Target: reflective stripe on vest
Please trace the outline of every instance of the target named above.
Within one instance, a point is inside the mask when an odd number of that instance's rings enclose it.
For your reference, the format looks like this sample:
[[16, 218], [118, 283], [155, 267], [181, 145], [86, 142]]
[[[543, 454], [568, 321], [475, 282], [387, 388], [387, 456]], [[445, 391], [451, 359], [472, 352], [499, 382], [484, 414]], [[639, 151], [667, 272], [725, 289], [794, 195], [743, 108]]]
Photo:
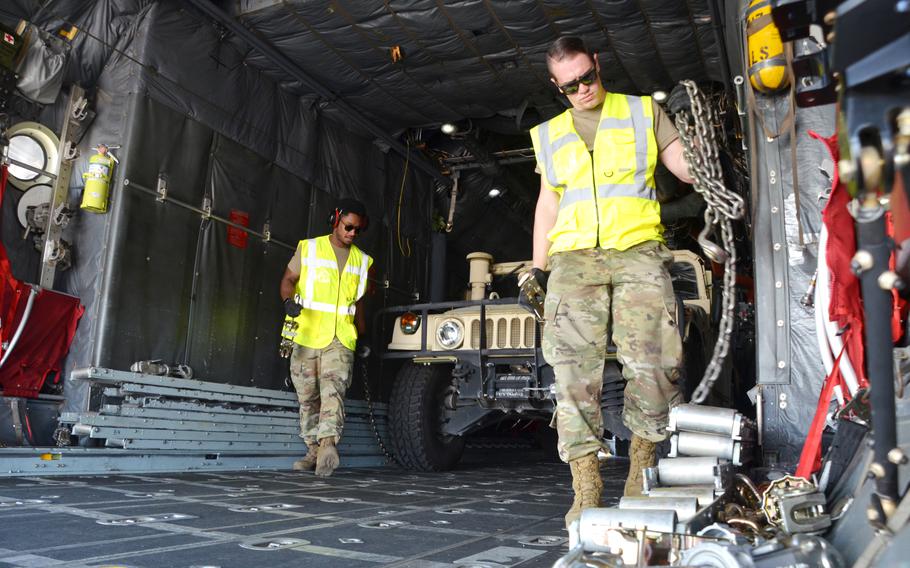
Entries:
[[[364, 254], [362, 259], [359, 277], [360, 277], [360, 281], [358, 285], [357, 298], [361, 298], [365, 292], [368, 279], [368, 275], [371, 258], [369, 256]], [[351, 309], [357, 309], [352, 304]]]
[[607, 93], [601, 113], [592, 156], [574, 127], [570, 110], [532, 129], [532, 137], [539, 167], [547, 186], [560, 195], [557, 220], [548, 237], [551, 241], [550, 253], [593, 247], [600, 241], [602, 247], [623, 249], [648, 240], [661, 240], [662, 233], [653, 175], [658, 153], [653, 131], [653, 117], [650, 97], [639, 97]]
[[545, 122], [539, 126], [539, 139], [542, 141], [540, 147], [540, 160], [543, 165], [543, 170], [551, 186], [557, 188], [566, 186], [560, 184], [556, 174], [555, 164], [553, 160], [553, 153], [563, 146], [573, 142], [581, 141], [579, 135], [573, 132], [565, 135], [559, 139], [548, 144], [549, 136], [549, 122]]

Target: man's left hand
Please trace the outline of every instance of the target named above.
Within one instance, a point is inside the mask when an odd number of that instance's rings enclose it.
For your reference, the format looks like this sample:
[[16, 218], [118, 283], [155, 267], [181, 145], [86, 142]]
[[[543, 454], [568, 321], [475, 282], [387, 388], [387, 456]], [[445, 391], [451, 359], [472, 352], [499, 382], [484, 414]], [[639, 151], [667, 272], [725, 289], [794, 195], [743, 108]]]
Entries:
[[681, 84], [676, 84], [672, 90], [667, 100], [666, 106], [670, 114], [675, 116], [678, 113], [683, 111], [691, 113], [691, 99], [685, 86]]

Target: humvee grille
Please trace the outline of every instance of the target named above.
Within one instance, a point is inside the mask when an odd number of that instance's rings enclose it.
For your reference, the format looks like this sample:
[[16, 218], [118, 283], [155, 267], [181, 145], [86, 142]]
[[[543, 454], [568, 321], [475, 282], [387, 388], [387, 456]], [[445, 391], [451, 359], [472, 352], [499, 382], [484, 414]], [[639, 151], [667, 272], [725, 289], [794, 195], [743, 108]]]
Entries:
[[524, 318], [524, 342], [525, 346], [530, 347], [535, 346], [536, 332], [536, 323], [533, 317], [529, 318]]
[[[535, 343], [535, 324], [534, 317], [530, 315], [526, 317], [508, 317], [487, 318], [486, 327], [487, 344], [494, 348], [506, 349], [527, 348], [533, 347]], [[480, 323], [478, 319], [471, 322], [469, 340], [465, 342], [472, 349], [480, 349]]]

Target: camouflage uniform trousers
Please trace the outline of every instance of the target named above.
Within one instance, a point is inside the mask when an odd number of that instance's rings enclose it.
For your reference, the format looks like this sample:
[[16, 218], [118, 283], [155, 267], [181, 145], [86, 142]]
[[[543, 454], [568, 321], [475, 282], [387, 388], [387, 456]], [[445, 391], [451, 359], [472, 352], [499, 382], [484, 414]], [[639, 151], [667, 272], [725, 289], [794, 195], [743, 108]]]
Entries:
[[291, 376], [300, 404], [300, 436], [308, 444], [316, 443], [323, 438], [332, 437], [337, 445], [340, 440], [345, 422], [344, 400], [345, 392], [351, 383], [354, 353], [335, 338], [330, 345], [322, 349], [314, 349], [295, 344], [290, 363]]
[[600, 404], [609, 326], [612, 318], [612, 335], [627, 384], [624, 393], [623, 423], [636, 435], [655, 442], [665, 440], [669, 409], [682, 401], [677, 383], [682, 354], [682, 345], [676, 322], [676, 302], [668, 269], [672, 261], [672, 253], [661, 243], [649, 241], [623, 251], [597, 248], [555, 253], [549, 259], [551, 270], [545, 304], [545, 321], [542, 346], [545, 359], [554, 368], [557, 393], [557, 408], [553, 418], [558, 434], [558, 449], [561, 459], [567, 462], [602, 449], [603, 423]]

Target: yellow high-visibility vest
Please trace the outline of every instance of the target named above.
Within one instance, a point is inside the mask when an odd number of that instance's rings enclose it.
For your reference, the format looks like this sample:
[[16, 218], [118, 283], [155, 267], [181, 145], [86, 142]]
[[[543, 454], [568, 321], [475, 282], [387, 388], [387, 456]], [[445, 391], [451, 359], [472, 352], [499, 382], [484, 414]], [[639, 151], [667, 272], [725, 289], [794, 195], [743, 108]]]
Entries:
[[296, 286], [296, 292], [303, 309], [297, 318], [286, 317], [286, 321], [293, 319], [298, 324], [295, 332], [287, 332], [288, 326], [283, 327], [282, 334], [292, 333], [291, 339], [296, 343], [309, 348], [320, 349], [329, 345], [336, 336], [342, 344], [352, 350], [356, 348], [357, 332], [354, 324], [355, 304], [364, 295], [368, 279], [368, 272], [373, 259], [352, 244], [348, 259], [343, 271], [339, 274], [337, 257], [327, 235], [321, 237], [300, 241], [301, 259], [301, 274]]
[[607, 93], [602, 110], [593, 152], [589, 153], [585, 144], [575, 129], [570, 110], [530, 130], [544, 187], [558, 193], [560, 197], [558, 216], [548, 237], [551, 242], [549, 253], [592, 248], [599, 242], [601, 247], [622, 250], [643, 242], [653, 240], [662, 241], [663, 228], [660, 222], [660, 206], [656, 199], [654, 172], [658, 155], [657, 143], [653, 131], [654, 119], [651, 98]]

